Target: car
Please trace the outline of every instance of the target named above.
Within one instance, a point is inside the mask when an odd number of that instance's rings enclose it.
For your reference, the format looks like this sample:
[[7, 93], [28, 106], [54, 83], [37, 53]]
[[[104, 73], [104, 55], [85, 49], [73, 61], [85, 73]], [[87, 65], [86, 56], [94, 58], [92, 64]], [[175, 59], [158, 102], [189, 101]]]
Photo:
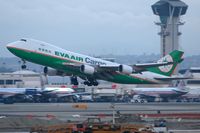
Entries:
[[132, 103], [147, 103], [148, 101], [140, 96], [141, 95], [134, 95], [132, 99], [129, 101]]

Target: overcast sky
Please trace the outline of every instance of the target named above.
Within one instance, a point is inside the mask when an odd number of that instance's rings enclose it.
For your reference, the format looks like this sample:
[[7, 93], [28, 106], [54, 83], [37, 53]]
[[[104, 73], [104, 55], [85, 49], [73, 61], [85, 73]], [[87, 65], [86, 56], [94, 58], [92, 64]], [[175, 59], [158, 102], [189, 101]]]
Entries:
[[[153, 15], [151, 7], [157, 0], [0, 0], [0, 56], [7, 57], [12, 55], [5, 47], [7, 43], [18, 40], [23, 37], [41, 40], [66, 49], [72, 51], [84, 54], [94, 55], [109, 54], [121, 55], [130, 54], [140, 55], [144, 53], [149, 54], [153, 53], [158, 54], [160, 53], [160, 37], [156, 34], [159, 32], [160, 28], [153, 23], [159, 20], [157, 16]], [[189, 5], [189, 8], [186, 15], [182, 16], [182, 20], [186, 22], [180, 29], [183, 33], [180, 39], [181, 46], [181, 50], [185, 51], [186, 56], [200, 54], [200, 0], [182, 0]]]

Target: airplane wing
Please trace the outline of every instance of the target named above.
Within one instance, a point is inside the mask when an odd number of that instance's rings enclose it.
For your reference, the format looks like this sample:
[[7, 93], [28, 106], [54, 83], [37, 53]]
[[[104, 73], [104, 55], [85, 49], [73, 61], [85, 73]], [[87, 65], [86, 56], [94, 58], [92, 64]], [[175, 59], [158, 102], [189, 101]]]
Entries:
[[[100, 72], [103, 71], [118, 71], [119, 65], [111, 66], [100, 65], [96, 66], [92, 66], [96, 68], [94, 69], [98, 69], [96, 70]], [[62, 64], [65, 66], [70, 67], [74, 69], [80, 69], [80, 68], [82, 64], [74, 63], [66, 63], [66, 62]]]
[[8, 95], [1, 95], [2, 98], [8, 98], [16, 95], [12, 94], [13, 95], [10, 94]]
[[0, 96], [3, 98], [7, 98], [16, 96], [20, 96], [21, 94], [21, 96], [26, 94], [20, 93], [14, 93], [12, 94], [4, 94]]
[[[142, 64], [126, 65], [127, 66], [132, 67], [133, 71], [133, 73], [139, 73], [145, 71], [147, 71], [148, 68], [163, 66], [168, 65], [174, 64], [176, 62], [158, 62], [154, 63], [146, 63]], [[103, 65], [93, 66], [96, 70], [96, 72], [100, 73], [105, 72], [114, 72], [119, 71], [120, 64], [118, 65], [111, 65], [109, 66], [105, 65], [107, 66]], [[74, 63], [70, 63], [64, 62], [66, 63], [61, 63], [65, 66], [69, 67], [73, 69], [80, 69], [80, 68], [82, 64]]]
[[157, 62], [155, 63], [150, 63], [138, 64], [132, 65], [133, 69], [134, 69], [134, 73], [139, 73], [145, 71], [147, 71], [148, 68], [151, 68], [156, 67], [170, 65], [175, 63], [173, 62], [159, 62], [161, 63]]
[[[94, 67], [96, 75], [97, 74], [103, 74], [110, 75], [110, 72], [115, 72], [119, 70], [119, 65], [107, 66], [103, 65], [99, 65], [95, 66], [91, 65], [91, 67]], [[69, 63], [65, 62], [64, 64], [63, 62], [63, 65], [71, 69], [75, 69], [78, 70], [76, 69], [80, 70], [81, 66], [82, 65], [84, 64], [73, 63]]]
[[157, 62], [155, 63], [151, 63], [137, 64], [133, 65], [133, 67], [136, 67], [141, 69], [144, 68], [142, 69], [147, 68], [156, 67], [161, 66], [173, 64], [175, 62], [159, 62], [161, 63]]
[[[173, 64], [175, 62], [162, 62], [158, 63], [148, 63], [140, 64], [128, 65], [133, 68], [133, 73], [139, 73], [143, 71], [147, 71], [147, 68], [157, 67], [162, 66]], [[119, 65], [115, 65], [117, 66], [99, 66], [100, 71], [101, 70], [112, 71], [118, 71], [119, 69]]]
[[44, 90], [39, 93], [46, 94], [56, 91], [58, 89], [53, 89], [55, 90]]
[[[146, 70], [148, 68], [162, 66], [173, 64], [175, 62], [163, 62], [159, 63], [149, 63], [141, 64], [127, 65], [133, 67], [133, 69], [141, 71], [142, 70]], [[119, 65], [109, 66], [101, 65], [97, 67], [99, 69], [111, 71], [118, 71], [119, 69]]]

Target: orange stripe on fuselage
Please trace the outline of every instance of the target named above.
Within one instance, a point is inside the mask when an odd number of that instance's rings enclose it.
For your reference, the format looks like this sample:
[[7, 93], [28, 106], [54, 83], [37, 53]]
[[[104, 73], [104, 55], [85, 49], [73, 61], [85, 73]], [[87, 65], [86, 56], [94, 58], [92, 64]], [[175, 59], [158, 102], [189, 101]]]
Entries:
[[14, 47], [9, 46], [9, 47], [6, 48], [12, 48], [25, 51], [39, 54], [51, 57], [59, 59], [66, 61], [69, 61], [80, 64], [83, 64], [83, 62], [80, 62], [72, 60], [68, 58], [68, 59], [56, 56], [47, 54], [40, 52], [35, 51], [26, 49]]

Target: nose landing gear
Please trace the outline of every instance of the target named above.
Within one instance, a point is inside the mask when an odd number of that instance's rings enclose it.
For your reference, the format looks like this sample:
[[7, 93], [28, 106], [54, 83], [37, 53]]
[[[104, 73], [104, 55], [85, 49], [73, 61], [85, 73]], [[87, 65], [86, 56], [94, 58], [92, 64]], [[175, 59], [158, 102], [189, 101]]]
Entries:
[[22, 60], [23, 64], [21, 65], [21, 69], [24, 70], [27, 68], [25, 60]]

